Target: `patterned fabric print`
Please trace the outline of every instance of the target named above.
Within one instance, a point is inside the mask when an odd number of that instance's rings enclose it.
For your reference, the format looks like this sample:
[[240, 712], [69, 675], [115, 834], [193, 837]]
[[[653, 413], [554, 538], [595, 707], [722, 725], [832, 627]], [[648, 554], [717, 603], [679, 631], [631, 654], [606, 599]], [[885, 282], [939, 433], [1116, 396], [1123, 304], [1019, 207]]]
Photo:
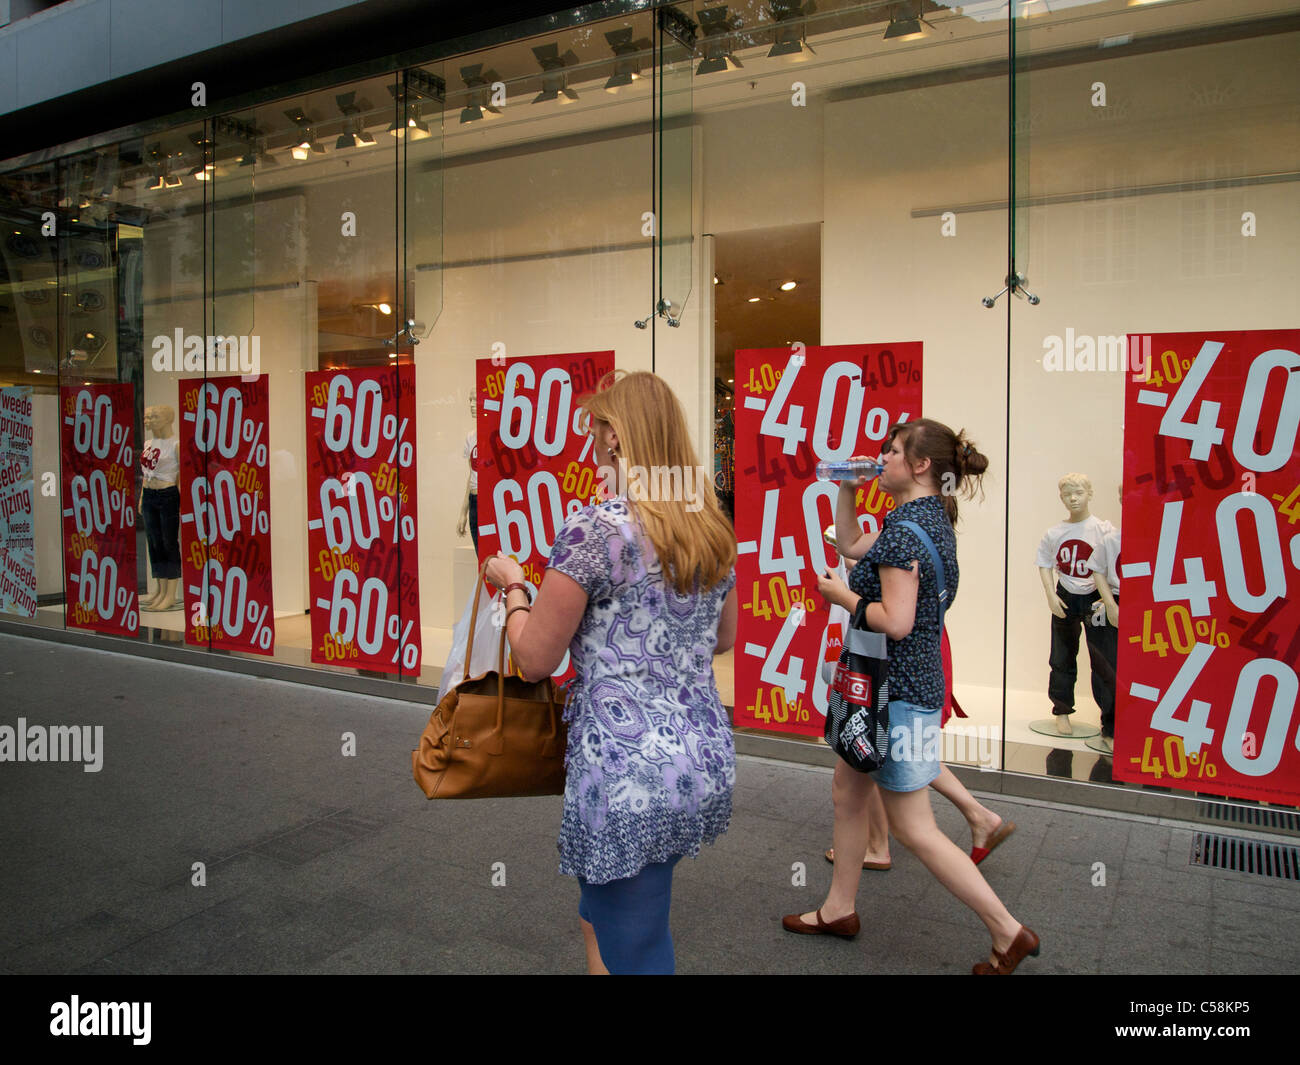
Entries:
[[894, 509], [887, 514], [879, 537], [850, 574], [849, 588], [869, 602], [880, 602], [882, 597], [878, 566], [887, 565], [909, 569], [913, 561], [920, 561], [921, 570], [915, 623], [912, 632], [901, 641], [888, 640], [890, 697], [930, 709], [942, 708], [945, 701], [945, 679], [941, 660], [936, 579], [928, 551], [917, 536], [897, 523], [910, 520], [921, 526], [931, 537], [943, 563], [949, 591], [948, 610], [953, 607], [959, 578], [954, 534], [939, 496], [923, 496]]
[[703, 593], [681, 596], [664, 579], [661, 566], [624, 498], [585, 507], [568, 520], [556, 538], [547, 566], [572, 577], [588, 594], [587, 610], [569, 649], [576, 676], [566, 716], [570, 726], [566, 759], [567, 781], [559, 843], [561, 873], [599, 884], [634, 876], [645, 866], [678, 855], [698, 855], [702, 843], [711, 843], [728, 828], [735, 771], [734, 739], [713, 680], [712, 660], [723, 603], [735, 580], [734, 568], [725, 580]]

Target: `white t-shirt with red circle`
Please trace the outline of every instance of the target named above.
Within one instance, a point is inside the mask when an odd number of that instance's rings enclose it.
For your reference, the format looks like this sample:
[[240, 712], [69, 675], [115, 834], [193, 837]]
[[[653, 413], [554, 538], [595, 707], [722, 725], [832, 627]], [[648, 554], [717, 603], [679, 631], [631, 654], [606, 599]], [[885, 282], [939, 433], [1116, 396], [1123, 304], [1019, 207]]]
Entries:
[[1094, 553], [1098, 551], [1106, 535], [1116, 531], [1109, 521], [1091, 515], [1080, 522], [1061, 522], [1051, 527], [1045, 534], [1039, 544], [1036, 560], [1038, 568], [1052, 568], [1056, 570], [1058, 582], [1064, 589], [1074, 594], [1085, 595], [1095, 591], [1090, 562]]

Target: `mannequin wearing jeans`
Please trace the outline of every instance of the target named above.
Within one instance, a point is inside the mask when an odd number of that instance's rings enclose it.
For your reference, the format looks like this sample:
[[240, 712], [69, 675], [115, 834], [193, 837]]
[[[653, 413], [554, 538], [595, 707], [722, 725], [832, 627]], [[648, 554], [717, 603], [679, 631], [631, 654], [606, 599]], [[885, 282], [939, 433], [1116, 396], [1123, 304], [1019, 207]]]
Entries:
[[1071, 735], [1080, 629], [1084, 631], [1088, 645], [1093, 695], [1101, 710], [1103, 723], [1114, 718], [1114, 670], [1105, 666], [1109, 656], [1105, 633], [1106, 620], [1103, 603], [1092, 578], [1090, 561], [1107, 534], [1115, 531], [1110, 522], [1092, 516], [1088, 507], [1094, 492], [1088, 476], [1071, 472], [1059, 480], [1060, 497], [1067, 510], [1067, 519], [1047, 530], [1040, 543], [1036, 560], [1049, 609], [1052, 614], [1049, 691], [1059, 734]]
[[177, 595], [181, 574], [181, 561], [179, 543], [179, 490], [177, 486], [179, 471], [178, 440], [173, 433], [174, 411], [170, 406], [159, 405], [146, 408], [144, 420], [148, 437], [141, 452], [142, 487], [138, 507], [146, 531], [151, 569], [157, 585], [154, 595], [140, 603], [142, 610], [165, 611], [180, 609]]

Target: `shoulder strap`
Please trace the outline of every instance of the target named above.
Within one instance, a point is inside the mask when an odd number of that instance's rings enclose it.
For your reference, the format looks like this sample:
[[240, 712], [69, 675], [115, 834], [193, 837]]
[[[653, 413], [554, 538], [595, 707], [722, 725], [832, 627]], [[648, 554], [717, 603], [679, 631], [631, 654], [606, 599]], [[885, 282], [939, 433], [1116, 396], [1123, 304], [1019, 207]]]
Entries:
[[940, 556], [931, 537], [918, 523], [908, 520], [900, 520], [896, 523], [907, 528], [919, 538], [929, 554], [936, 577], [938, 592], [939, 616], [939, 628], [942, 632], [949, 594], [946, 578], [946, 573]]

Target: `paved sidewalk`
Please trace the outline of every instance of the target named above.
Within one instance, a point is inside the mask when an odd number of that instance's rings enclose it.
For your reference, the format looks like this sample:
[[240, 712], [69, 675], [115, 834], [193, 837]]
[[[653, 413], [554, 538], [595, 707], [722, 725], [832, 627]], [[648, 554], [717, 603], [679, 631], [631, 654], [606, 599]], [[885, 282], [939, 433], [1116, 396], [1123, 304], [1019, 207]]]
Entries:
[[[558, 798], [429, 803], [411, 780], [408, 755], [429, 715], [426, 707], [0, 635], [0, 726], [103, 725], [103, 769], [92, 774], [79, 765], [0, 762], [0, 973], [579, 973], [584, 967], [574, 882], [557, 874]], [[1013, 913], [1042, 936], [1042, 956], [1023, 963], [1023, 973], [1297, 973], [1300, 965], [1300, 884], [1188, 866], [1192, 831], [1179, 825], [996, 798], [988, 802], [1020, 828], [981, 868]], [[965, 973], [988, 952], [983, 926], [898, 845], [889, 873], [864, 873], [858, 908], [873, 931], [851, 942], [783, 933], [780, 915], [817, 906], [829, 881], [830, 774], [823, 769], [741, 758], [731, 830], [696, 861], [683, 861], [675, 878], [673, 924], [679, 973]], [[936, 795], [936, 817], [960, 845], [968, 845], [964, 821]], [[355, 757], [342, 756], [343, 733], [355, 734]], [[206, 887], [192, 884], [196, 862], [204, 863]], [[1104, 863], [1105, 886], [1094, 886], [1096, 863]], [[799, 862], [806, 866], [806, 886], [795, 886]]]

